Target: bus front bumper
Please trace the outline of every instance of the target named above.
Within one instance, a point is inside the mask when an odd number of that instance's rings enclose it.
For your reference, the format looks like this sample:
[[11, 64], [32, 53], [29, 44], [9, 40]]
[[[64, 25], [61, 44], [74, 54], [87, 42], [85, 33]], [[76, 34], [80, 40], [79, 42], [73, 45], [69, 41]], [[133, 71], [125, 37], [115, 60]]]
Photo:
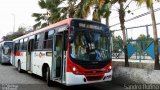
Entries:
[[66, 75], [66, 85], [69, 86], [76, 85], [87, 84], [101, 82], [107, 81], [111, 81], [112, 79], [112, 70], [109, 72], [104, 74], [103, 78], [101, 80], [97, 80], [87, 81], [86, 77], [84, 76], [86, 75], [76, 75], [71, 72], [67, 72]]

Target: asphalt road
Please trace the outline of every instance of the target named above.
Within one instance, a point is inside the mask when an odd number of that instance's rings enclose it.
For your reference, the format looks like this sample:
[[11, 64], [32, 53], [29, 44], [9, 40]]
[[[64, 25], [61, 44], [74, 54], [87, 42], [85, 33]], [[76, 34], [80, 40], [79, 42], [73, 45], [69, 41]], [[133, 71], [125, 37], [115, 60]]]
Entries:
[[57, 83], [53, 83], [53, 86], [52, 87], [48, 87], [46, 84], [46, 81], [41, 78], [41, 77], [34, 75], [29, 74], [25, 72], [21, 73], [19, 73], [15, 67], [10, 65], [1, 65], [0, 63], [0, 90], [78, 90], [76, 89], [81, 90], [127, 90], [124, 87], [116, 85], [111, 82], [106, 82], [93, 84], [85, 85], [71, 86], [67, 87], [63, 85]]

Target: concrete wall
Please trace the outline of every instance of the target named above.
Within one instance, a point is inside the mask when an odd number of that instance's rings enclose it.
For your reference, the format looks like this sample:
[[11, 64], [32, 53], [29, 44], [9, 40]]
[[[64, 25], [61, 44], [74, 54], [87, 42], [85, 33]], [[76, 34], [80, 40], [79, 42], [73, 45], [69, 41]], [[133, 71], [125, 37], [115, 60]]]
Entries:
[[[154, 69], [154, 63], [152, 62], [143, 62], [145, 61], [141, 62], [137, 62], [131, 61], [133, 62], [129, 61], [129, 65], [131, 65], [128, 67], [135, 68], [148, 69]], [[125, 65], [124, 66], [124, 61], [112, 61], [112, 65], [113, 67], [117, 67], [121, 66], [124, 67]]]
[[146, 69], [133, 68], [123, 67], [114, 67], [113, 70], [113, 79], [112, 81], [117, 84], [123, 84], [121, 85], [128, 84], [160, 84], [160, 70]]

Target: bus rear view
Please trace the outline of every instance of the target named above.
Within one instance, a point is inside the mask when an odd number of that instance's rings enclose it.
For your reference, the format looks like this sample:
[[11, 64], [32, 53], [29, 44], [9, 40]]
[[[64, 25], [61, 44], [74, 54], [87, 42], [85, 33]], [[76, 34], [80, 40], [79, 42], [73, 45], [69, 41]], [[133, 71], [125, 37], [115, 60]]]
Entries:
[[3, 64], [11, 64], [11, 54], [13, 46], [13, 42], [11, 41], [4, 41], [0, 43], [0, 62]]
[[72, 85], [83, 84], [99, 82], [107, 81], [111, 81], [112, 77], [111, 57], [110, 36], [110, 33], [108, 27], [100, 23], [83, 20], [75, 20], [73, 19], [71, 23], [70, 33], [69, 40], [69, 51], [67, 61], [66, 83], [68, 85]]

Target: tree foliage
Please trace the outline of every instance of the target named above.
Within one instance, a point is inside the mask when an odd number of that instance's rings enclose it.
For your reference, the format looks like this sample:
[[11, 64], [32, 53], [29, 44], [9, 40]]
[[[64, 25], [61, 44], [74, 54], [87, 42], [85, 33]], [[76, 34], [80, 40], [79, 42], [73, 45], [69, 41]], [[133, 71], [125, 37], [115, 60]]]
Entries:
[[153, 37], [154, 42], [154, 46], [155, 58], [155, 64], [154, 68], [156, 69], [160, 69], [159, 58], [159, 51], [158, 40], [157, 29], [155, 16], [153, 4], [154, 1], [160, 1], [158, 0], [136, 0], [139, 5], [143, 5], [141, 4], [146, 3], [146, 5], [149, 10], [151, 14], [152, 24], [153, 29], [153, 33], [154, 37], [153, 35], [154, 39]]
[[122, 36], [116, 36], [112, 35], [113, 45], [113, 51], [114, 53], [118, 53], [120, 49], [121, 51], [122, 49], [123, 45], [122, 47], [123, 44], [123, 41], [121, 37]]
[[[40, 0], [38, 3], [41, 8], [46, 10], [46, 13], [33, 13], [32, 16], [35, 17], [35, 21], [38, 22], [33, 26], [35, 30], [37, 28], [42, 28], [50, 24], [52, 24], [59, 21], [69, 17], [70, 18], [87, 18], [91, 11], [91, 9], [89, 9], [94, 7], [94, 10], [92, 15], [93, 17], [93, 21], [98, 21], [100, 22], [102, 17], [108, 18], [111, 12], [110, 9], [112, 3], [114, 3], [114, 0], [78, 0], [80, 1], [74, 0]], [[65, 3], [66, 2], [67, 2], [66, 6], [62, 7], [60, 7], [58, 6]]]
[[10, 41], [25, 34], [26, 33], [29, 33], [27, 32], [26, 32], [26, 28], [22, 27], [19, 27], [17, 32], [12, 33], [8, 34], [7, 35], [2, 37], [3, 40], [6, 41]]
[[57, 7], [62, 3], [63, 0], [42, 0], [38, 1], [38, 3], [41, 9], [43, 9], [47, 11], [44, 13], [34, 13], [33, 12], [32, 17], [35, 17], [35, 21], [37, 22], [33, 27], [35, 31], [37, 28], [42, 28], [48, 26], [50, 24], [52, 24], [61, 20], [65, 18], [66, 17], [61, 16], [61, 14], [63, 11], [61, 7]]
[[142, 34], [136, 39], [137, 45], [135, 47], [137, 48], [137, 52], [141, 52], [145, 50], [153, 40], [150, 36], [147, 37], [146, 35]]

